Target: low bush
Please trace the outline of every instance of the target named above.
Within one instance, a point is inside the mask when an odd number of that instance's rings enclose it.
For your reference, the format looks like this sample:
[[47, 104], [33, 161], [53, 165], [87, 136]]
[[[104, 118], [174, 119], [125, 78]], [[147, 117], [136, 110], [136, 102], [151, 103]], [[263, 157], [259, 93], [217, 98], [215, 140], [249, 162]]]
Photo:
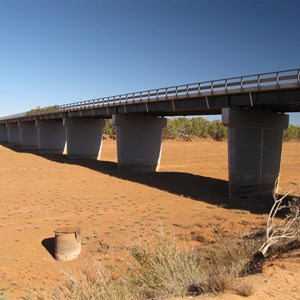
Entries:
[[176, 297], [193, 296], [210, 293], [216, 294], [229, 290], [241, 295], [251, 295], [253, 287], [246, 282], [242, 281], [238, 277], [245, 263], [249, 258], [259, 242], [253, 240], [253, 238], [244, 237], [239, 239], [235, 239], [219, 245], [215, 244], [207, 246], [197, 250], [183, 250], [173, 241], [162, 238], [155, 244], [146, 244], [129, 248], [129, 257], [123, 260], [117, 270], [119, 278], [114, 279], [109, 270], [98, 261], [89, 262], [83, 261], [77, 264], [78, 269], [71, 272], [63, 272], [65, 282], [60, 282], [55, 290], [40, 292], [37, 299], [73, 299], [84, 300], [91, 299], [108, 300], [129, 299], [133, 300], [154, 299], [160, 299], [170, 297]]
[[103, 134], [105, 134], [109, 136], [111, 138], [115, 138], [116, 134], [116, 127], [112, 124], [112, 120], [111, 119], [107, 119], [106, 121], [105, 119], [105, 125], [103, 129]]
[[[163, 131], [163, 139], [177, 139], [190, 140], [194, 138], [211, 138], [217, 141], [222, 141], [227, 139], [227, 129], [219, 120], [209, 121], [202, 117], [195, 117], [191, 118], [181, 117], [173, 117], [167, 119], [167, 125]], [[285, 141], [296, 140], [300, 140], [300, 126], [290, 125], [284, 132], [283, 136]], [[103, 132], [105, 134], [114, 139], [116, 134], [116, 129], [111, 120], [106, 120], [106, 123]]]
[[284, 130], [284, 139], [288, 141], [293, 140], [300, 140], [300, 126], [294, 125], [289, 125], [289, 127], [288, 128]]
[[201, 117], [188, 118], [182, 117], [177, 117], [168, 119], [167, 126], [163, 132], [163, 139], [171, 139], [182, 138], [186, 140], [197, 138], [206, 138], [210, 137], [217, 141], [221, 141], [227, 138], [227, 128], [221, 124], [220, 120], [216, 120], [211, 122]]

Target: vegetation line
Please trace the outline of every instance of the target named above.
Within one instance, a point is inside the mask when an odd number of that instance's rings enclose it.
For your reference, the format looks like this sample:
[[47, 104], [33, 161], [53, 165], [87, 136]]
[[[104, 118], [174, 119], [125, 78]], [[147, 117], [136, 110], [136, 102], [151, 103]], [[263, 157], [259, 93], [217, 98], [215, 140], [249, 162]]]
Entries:
[[[187, 118], [185, 117], [176, 117], [172, 118], [168, 118], [167, 125], [163, 132], [163, 139], [176, 139], [191, 140], [195, 138], [211, 138], [217, 141], [222, 141], [227, 139], [227, 129], [219, 120], [209, 121], [202, 117]], [[284, 131], [283, 138], [285, 141], [296, 140], [300, 140], [300, 126], [291, 125]], [[115, 127], [112, 124], [112, 120], [107, 120], [104, 129], [104, 134], [108, 135], [111, 137], [115, 137], [116, 133]]]

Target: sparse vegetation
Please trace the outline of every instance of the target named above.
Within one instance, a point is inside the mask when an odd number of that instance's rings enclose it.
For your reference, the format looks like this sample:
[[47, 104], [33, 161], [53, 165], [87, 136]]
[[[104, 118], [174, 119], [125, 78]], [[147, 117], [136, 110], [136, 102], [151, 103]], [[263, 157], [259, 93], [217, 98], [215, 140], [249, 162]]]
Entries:
[[289, 125], [289, 127], [288, 128], [284, 130], [284, 138], [286, 141], [295, 140], [300, 140], [300, 126], [296, 125]]
[[[191, 118], [181, 117], [174, 117], [172, 118], [168, 118], [166, 127], [163, 131], [163, 139], [181, 139], [189, 141], [195, 138], [211, 138], [217, 141], [224, 141], [227, 137], [227, 129], [219, 120], [209, 121], [202, 117], [195, 117]], [[293, 140], [300, 140], [300, 126], [294, 125], [290, 125], [284, 132], [284, 140], [288, 141]], [[107, 135], [111, 138], [115, 138], [116, 132], [115, 126], [112, 124], [112, 120], [108, 119], [106, 121], [103, 133]]]
[[227, 290], [233, 291], [239, 295], [248, 296], [252, 294], [254, 290], [251, 284], [239, 280], [238, 276], [245, 262], [250, 256], [257, 245], [257, 240], [246, 237], [229, 241], [224, 244], [206, 246], [198, 250], [189, 250], [180, 248], [176, 242], [163, 237], [155, 244], [146, 243], [141, 246], [129, 247], [129, 257], [122, 260], [120, 266], [112, 268], [119, 274], [119, 278], [114, 279], [111, 268], [105, 267], [98, 260], [88, 264], [82, 260], [82, 265], [78, 264], [78, 269], [72, 271], [72, 273], [64, 272], [65, 283], [61, 283], [57, 288], [46, 295], [45, 291], [39, 295], [39, 299], [106, 299], [130, 299], [134, 300], [153, 299], [161, 299], [166, 297], [193, 296], [210, 293], [218, 294]]
[[227, 138], [227, 130], [225, 126], [223, 126], [219, 120], [216, 120], [211, 122], [207, 120], [202, 117], [188, 118], [181, 117], [172, 118], [168, 119], [167, 127], [164, 130], [163, 135], [164, 139], [172, 139], [181, 138], [187, 140], [198, 137], [199, 138], [206, 138], [210, 137], [217, 141], [221, 141]]
[[116, 134], [116, 127], [112, 124], [112, 120], [111, 119], [107, 119], [105, 122], [105, 125], [103, 129], [103, 133], [107, 135], [111, 138], [115, 138]]
[[31, 116], [29, 115], [34, 115], [32, 116], [39, 114], [47, 113], [56, 112], [59, 110], [59, 105], [52, 105], [54, 106], [43, 107], [37, 106], [37, 107], [32, 109], [27, 112], [26, 111], [26, 115]]
[[[216, 120], [211, 122], [207, 120], [202, 117], [189, 118], [181, 117], [177, 117], [173, 118], [169, 118], [167, 122], [167, 127], [163, 131], [163, 139], [179, 139], [190, 140], [194, 138], [207, 138], [211, 137], [215, 140], [220, 141], [227, 139], [227, 130], [225, 126], [223, 126], [219, 120]], [[105, 134], [112, 138], [116, 136], [116, 130], [111, 120], [106, 120], [106, 123], [103, 132]]]

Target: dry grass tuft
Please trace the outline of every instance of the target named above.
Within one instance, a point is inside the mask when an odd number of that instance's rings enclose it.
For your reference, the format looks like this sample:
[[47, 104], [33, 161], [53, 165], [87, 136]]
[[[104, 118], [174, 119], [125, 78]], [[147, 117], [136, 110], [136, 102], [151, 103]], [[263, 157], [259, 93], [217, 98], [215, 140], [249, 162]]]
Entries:
[[248, 297], [254, 295], [255, 291], [255, 290], [254, 286], [250, 283], [246, 282], [244, 282], [237, 284], [233, 289], [239, 296]]
[[117, 279], [113, 279], [111, 272], [98, 261], [91, 263], [84, 264], [71, 272], [64, 272], [65, 283], [58, 286], [55, 290], [43, 295], [38, 295], [38, 299], [50, 299], [54, 300], [63, 299], [94, 300], [92, 299], [108, 300], [128, 299], [132, 300], [159, 299], [170, 297], [196, 296], [202, 294], [212, 293], [217, 294], [229, 290], [233, 290], [240, 295], [246, 296], [253, 294], [253, 287], [248, 284], [237, 283], [237, 279], [245, 263], [251, 255], [251, 251], [257, 246], [252, 240], [251, 244], [248, 238], [235, 239], [219, 245], [214, 244], [197, 250], [181, 250], [174, 241], [161, 237], [155, 245], [149, 243], [142, 246], [131, 247], [129, 257], [121, 263], [118, 272], [121, 276]]

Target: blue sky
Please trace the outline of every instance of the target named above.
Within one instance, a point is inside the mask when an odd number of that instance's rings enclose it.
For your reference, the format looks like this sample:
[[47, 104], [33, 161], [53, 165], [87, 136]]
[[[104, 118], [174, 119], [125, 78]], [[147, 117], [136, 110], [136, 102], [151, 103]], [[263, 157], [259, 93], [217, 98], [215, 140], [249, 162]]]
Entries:
[[[294, 0], [165, 0], [116, 0], [106, 1], [76, 0], [30, 1], [0, 0], [0, 116], [26, 111], [37, 106], [45, 106], [60, 104], [142, 90], [180, 84], [234, 76], [296, 68], [300, 68], [300, 0]], [[300, 124], [300, 114], [294, 114], [291, 118], [292, 123]]]

